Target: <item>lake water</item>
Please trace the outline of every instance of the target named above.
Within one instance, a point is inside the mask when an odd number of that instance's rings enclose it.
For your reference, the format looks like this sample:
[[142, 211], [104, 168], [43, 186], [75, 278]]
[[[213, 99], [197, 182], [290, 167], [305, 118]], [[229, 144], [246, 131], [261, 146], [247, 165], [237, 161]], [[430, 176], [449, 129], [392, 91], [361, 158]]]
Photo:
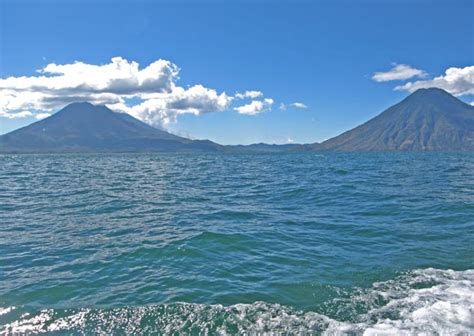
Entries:
[[474, 334], [474, 154], [410, 153], [296, 153], [292, 154], [138, 154], [0, 155], [0, 334], [45, 332], [58, 334], [125, 333], [131, 334], [166, 333], [281, 333], [336, 334], [417, 333]]

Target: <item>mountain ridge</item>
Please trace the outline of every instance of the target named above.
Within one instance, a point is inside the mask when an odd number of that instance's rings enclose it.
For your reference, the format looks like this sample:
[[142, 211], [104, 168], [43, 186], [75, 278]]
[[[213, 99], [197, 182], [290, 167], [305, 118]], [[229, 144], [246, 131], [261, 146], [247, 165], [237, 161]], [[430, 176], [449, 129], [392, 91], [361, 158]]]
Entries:
[[174, 151], [203, 150], [212, 151], [217, 150], [221, 146], [208, 140], [190, 140], [153, 127], [127, 114], [114, 112], [104, 106], [82, 102], [70, 104], [51, 116], [27, 126], [13, 131], [0, 137], [0, 152], [87, 152], [142, 151]]
[[320, 143], [274, 145], [261, 143], [248, 145], [221, 145], [208, 140], [193, 140], [175, 135], [151, 126], [125, 113], [114, 112], [104, 106], [91, 104], [86, 102], [70, 104], [56, 113], [49, 117], [4, 135], [0, 136], [0, 153], [73, 152], [133, 152], [156, 151], [170, 152], [183, 151], [265, 152], [330, 151], [391, 151], [395, 150], [432, 151], [474, 151], [474, 107], [463, 102], [441, 89], [431, 88], [417, 90], [398, 103], [362, 124], [339, 135]]
[[474, 107], [459, 100], [442, 89], [434, 88], [420, 89], [366, 122], [337, 136], [320, 143], [311, 145], [313, 150], [359, 151], [410, 150], [430, 151], [457, 150], [474, 150]]

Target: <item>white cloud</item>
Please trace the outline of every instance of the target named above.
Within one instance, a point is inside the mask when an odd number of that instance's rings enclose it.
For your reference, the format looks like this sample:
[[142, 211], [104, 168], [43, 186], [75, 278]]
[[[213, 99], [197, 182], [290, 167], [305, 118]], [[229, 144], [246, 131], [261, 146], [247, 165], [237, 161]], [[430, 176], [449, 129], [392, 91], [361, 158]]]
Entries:
[[[178, 115], [188, 113], [196, 115], [227, 110], [234, 99], [254, 98], [262, 98], [235, 109], [238, 113], [255, 114], [268, 110], [273, 103], [272, 99], [263, 97], [263, 92], [253, 90], [237, 93], [234, 97], [200, 85], [194, 85], [188, 88], [181, 87], [177, 83], [180, 70], [176, 65], [166, 60], [158, 60], [141, 69], [137, 62], [127, 60], [121, 57], [113, 57], [109, 63], [98, 65], [76, 62], [69, 64], [60, 64], [52, 63], [37, 71], [37, 75], [16, 77], [0, 78], [0, 117], [15, 118], [30, 116], [40, 119], [72, 102], [88, 101], [94, 104], [103, 104], [114, 110], [128, 113], [143, 121], [155, 126], [164, 126], [175, 121]], [[21, 111], [33, 111], [29, 116]]]
[[446, 70], [445, 74], [428, 80], [422, 80], [411, 82], [395, 87], [395, 90], [404, 90], [412, 92], [422, 88], [426, 88], [435, 87], [443, 89], [456, 96], [468, 95], [469, 94], [474, 94], [474, 66], [467, 66], [463, 68], [450, 67]]
[[153, 125], [161, 125], [165, 126], [171, 122], [176, 121], [176, 117], [180, 114], [189, 113], [196, 115], [212, 112], [218, 112], [223, 111], [228, 108], [232, 98], [224, 93], [218, 94], [215, 90], [206, 88], [201, 85], [196, 85], [187, 89], [180, 87], [175, 87], [172, 92], [146, 95], [147, 99], [140, 103], [130, 107], [123, 103], [112, 104], [108, 107], [117, 111], [125, 112], [143, 121]]
[[171, 62], [164, 60], [157, 60], [141, 70], [140, 71], [138, 62], [131, 62], [121, 57], [113, 57], [110, 63], [103, 65], [93, 65], [80, 62], [76, 62], [72, 64], [59, 65], [52, 63], [38, 71], [44, 74], [55, 75], [48, 77], [30, 77], [22, 78], [23, 85], [29, 86], [34, 85], [48, 89], [63, 90], [74, 89], [75, 92], [127, 94], [131, 94], [143, 92], [170, 91], [179, 72], [179, 68]]
[[39, 120], [46, 118], [52, 115], [49, 113], [39, 113], [34, 116], [34, 117]]
[[235, 111], [241, 114], [251, 115], [255, 115], [265, 111], [268, 111], [273, 103], [273, 99], [267, 98], [263, 99], [265, 100], [254, 100], [252, 101], [248, 104], [237, 107], [234, 108]]
[[290, 106], [302, 109], [306, 109], [308, 107], [304, 104], [299, 102], [295, 102], [295, 103], [290, 104]]
[[2, 117], [10, 119], [15, 119], [28, 117], [33, 116], [33, 113], [29, 111], [23, 111], [15, 112], [11, 113], [0, 110], [0, 117]]
[[235, 98], [240, 99], [250, 98], [254, 99], [263, 96], [263, 93], [260, 91], [252, 90], [250, 91], [246, 91], [243, 93], [239, 93], [239, 92], [235, 94]]
[[296, 102], [288, 104], [281, 103], [280, 105], [280, 109], [282, 110], [286, 110], [288, 108], [306, 109], [309, 107], [303, 103], [299, 102]]
[[376, 72], [372, 77], [372, 79], [378, 82], [382, 82], [398, 80], [404, 80], [415, 77], [424, 77], [428, 74], [422, 70], [414, 68], [408, 65], [402, 64], [393, 64], [393, 68], [386, 72]]
[[70, 64], [59, 65], [54, 63], [49, 64], [38, 71], [39, 75], [35, 76], [8, 77], [0, 80], [0, 109], [9, 113], [23, 109], [27, 109], [48, 112], [56, 110], [71, 102], [86, 101], [97, 104], [114, 104], [123, 103], [126, 97], [139, 97], [148, 93], [170, 93], [176, 88], [175, 82], [178, 78], [179, 68], [167, 60], [157, 60], [141, 70], [137, 62], [131, 62], [120, 57], [113, 57], [111, 62], [103, 65], [95, 65], [78, 62]]

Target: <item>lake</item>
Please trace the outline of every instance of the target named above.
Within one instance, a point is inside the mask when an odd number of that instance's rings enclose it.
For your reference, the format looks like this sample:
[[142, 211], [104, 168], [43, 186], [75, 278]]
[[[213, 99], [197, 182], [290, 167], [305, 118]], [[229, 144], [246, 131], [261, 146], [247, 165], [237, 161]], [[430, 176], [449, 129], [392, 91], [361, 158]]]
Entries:
[[320, 334], [349, 333], [356, 334], [437, 332], [446, 334], [473, 333], [474, 277], [474, 153], [389, 153], [120, 154], [0, 155], [0, 334], [45, 332], [59, 334], [123, 333], [132, 334], [167, 333], [187, 334], [286, 333]]

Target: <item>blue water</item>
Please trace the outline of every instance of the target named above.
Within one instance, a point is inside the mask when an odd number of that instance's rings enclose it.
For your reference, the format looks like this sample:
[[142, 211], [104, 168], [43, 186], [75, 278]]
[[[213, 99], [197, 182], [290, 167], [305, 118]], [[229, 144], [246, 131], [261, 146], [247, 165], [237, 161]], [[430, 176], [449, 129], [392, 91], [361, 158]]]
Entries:
[[474, 249], [474, 153], [295, 153], [291, 154], [122, 154], [6, 155], [0, 157], [0, 334], [45, 332], [62, 334], [79, 333], [215, 333], [226, 334], [264, 332], [315, 333], [414, 333], [419, 332], [474, 333]]

